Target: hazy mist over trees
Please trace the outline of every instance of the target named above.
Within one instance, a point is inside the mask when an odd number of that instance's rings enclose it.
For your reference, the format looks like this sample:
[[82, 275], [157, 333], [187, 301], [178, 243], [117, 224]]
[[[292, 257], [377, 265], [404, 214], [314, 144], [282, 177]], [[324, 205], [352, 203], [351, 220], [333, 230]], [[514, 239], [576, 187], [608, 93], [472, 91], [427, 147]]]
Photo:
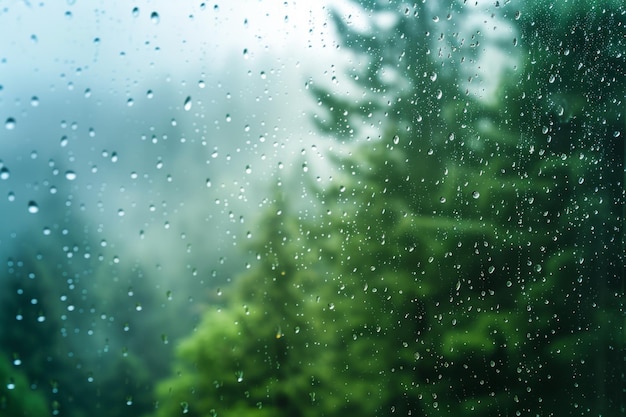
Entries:
[[418, 3], [371, 1], [345, 1], [331, 7], [265, 2], [201, 3], [176, 7], [164, 3], [104, 4], [23, 2], [0, 9], [0, 24], [14, 32], [0, 61], [0, 211], [0, 254], [6, 262], [0, 271], [0, 416], [296, 416], [409, 415], [413, 416], [616, 415], [623, 411], [623, 252], [625, 47], [623, 33], [626, 11], [618, 1], [553, 4], [541, 1]]

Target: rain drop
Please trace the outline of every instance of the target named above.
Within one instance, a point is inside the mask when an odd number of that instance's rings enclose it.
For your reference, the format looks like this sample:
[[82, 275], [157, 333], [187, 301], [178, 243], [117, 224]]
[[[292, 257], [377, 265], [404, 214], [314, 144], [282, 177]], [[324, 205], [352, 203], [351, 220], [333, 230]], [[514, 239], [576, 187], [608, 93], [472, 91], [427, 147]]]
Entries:
[[472, 194], [472, 196], [474, 199], [478, 199], [480, 197], [480, 193], [478, 191], [474, 191]]
[[39, 208], [36, 202], [32, 201], [31, 200], [28, 204], [28, 212], [32, 214], [35, 214], [39, 212]]
[[70, 181], [72, 181], [76, 179], [77, 177], [76, 173], [73, 171], [70, 170], [65, 173], [65, 178]]
[[191, 110], [192, 105], [192, 101], [191, 96], [187, 96], [187, 97], [184, 102], [184, 110], [187, 111]]
[[155, 24], [157, 24], [160, 22], [160, 18], [159, 14], [155, 11], [153, 11], [150, 16], [150, 20]]
[[6, 167], [2, 167], [1, 169], [0, 167], [0, 178], [1, 180], [5, 180], [9, 179], [10, 175], [10, 171]]
[[13, 130], [16, 126], [16, 122], [14, 118], [10, 117], [6, 119], [5, 124], [5, 128], [8, 130]]

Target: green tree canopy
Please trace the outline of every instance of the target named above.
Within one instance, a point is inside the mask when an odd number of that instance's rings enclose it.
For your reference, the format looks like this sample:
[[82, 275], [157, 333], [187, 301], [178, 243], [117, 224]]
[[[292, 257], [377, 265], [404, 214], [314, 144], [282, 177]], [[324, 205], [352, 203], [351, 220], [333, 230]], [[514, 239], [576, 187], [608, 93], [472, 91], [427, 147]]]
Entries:
[[[359, 94], [339, 95], [324, 85], [312, 88], [324, 112], [315, 118], [322, 131], [352, 143], [350, 155], [333, 157], [337, 172], [330, 184], [308, 183], [311, 207], [305, 209], [278, 193], [255, 234], [258, 262], [224, 291], [225, 304], [207, 312], [197, 331], [179, 346], [175, 375], [160, 384], [158, 415], [226, 416], [267, 415], [303, 416], [390, 415], [466, 416], [539, 415], [609, 415], [620, 408], [622, 370], [610, 364], [619, 363], [623, 340], [621, 316], [623, 167], [623, 120], [624, 72], [623, 5], [613, 2], [552, 6], [536, 0], [520, 10], [514, 2], [497, 2], [486, 10], [498, 24], [511, 25], [510, 38], [491, 41], [478, 30], [466, 39], [461, 28], [473, 5], [457, 2], [449, 6], [368, 1], [360, 2], [371, 30], [356, 30], [338, 13], [333, 14], [342, 45], [367, 61], [351, 72]], [[502, 80], [492, 101], [473, 93], [464, 79], [467, 62], [480, 60], [476, 48], [489, 43], [507, 45], [516, 66]]]

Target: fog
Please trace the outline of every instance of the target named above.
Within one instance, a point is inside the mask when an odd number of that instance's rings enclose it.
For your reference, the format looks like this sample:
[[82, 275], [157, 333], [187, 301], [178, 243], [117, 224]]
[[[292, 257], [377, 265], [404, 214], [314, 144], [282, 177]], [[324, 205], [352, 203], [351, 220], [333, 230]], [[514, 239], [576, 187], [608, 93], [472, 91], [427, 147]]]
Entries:
[[12, 242], [27, 231], [53, 244], [55, 235], [72, 235], [80, 242], [83, 225], [76, 224], [78, 218], [92, 229], [90, 236], [98, 242], [105, 261], [160, 270], [151, 279], [175, 281], [159, 285], [178, 286], [190, 273], [207, 275], [220, 266], [227, 271], [243, 269], [242, 258], [229, 259], [239, 242], [253, 235], [253, 219], [268, 197], [267, 193], [304, 158], [321, 159], [311, 146], [323, 146], [314, 131], [310, 115], [315, 103], [305, 87], [313, 79], [328, 80], [337, 69], [338, 61], [324, 3], [309, 4], [242, 1], [223, 4], [170, 3], [80, 2], [54, 3], [19, 2], [1, 11], [0, 20], [11, 40], [5, 38], [1, 65], [0, 118], [8, 123], [0, 133], [0, 148], [4, 179], [0, 182], [1, 206], [5, 221], [0, 224], [0, 251], [5, 258], [12, 249]]
[[[271, 188], [305, 169], [318, 167], [320, 180], [332, 176], [323, 160], [328, 147], [342, 147], [316, 133], [311, 117], [318, 110], [308, 88], [310, 84], [333, 85], [339, 93], [351, 91], [349, 68], [359, 67], [359, 58], [344, 52], [337, 44], [326, 3], [239, 1], [222, 3], [110, 2], [16, 3], [1, 10], [0, 23], [10, 37], [4, 38], [0, 68], [0, 119], [7, 123], [0, 133], [0, 151], [5, 180], [0, 181], [1, 209], [8, 221], [0, 223], [0, 252], [6, 254], [12, 243], [3, 236], [18, 237], [23, 229], [70, 233], [63, 223], [79, 217], [97, 230], [95, 234], [115, 262], [140, 263], [149, 268], [159, 267], [161, 279], [180, 275], [182, 269], [209, 269], [225, 263], [234, 246], [253, 233], [254, 218]], [[486, 46], [478, 54], [475, 64], [466, 66], [479, 79], [481, 71], [497, 75], [512, 60], [494, 59], [496, 48]], [[487, 97], [498, 81], [493, 76], [468, 86]], [[357, 10], [339, 2], [345, 17], [357, 27], [364, 21]], [[473, 38], [483, 15], [477, 7], [476, 18], [467, 20], [467, 38]], [[511, 31], [494, 25], [487, 37]], [[38, 213], [29, 212], [29, 203], [38, 204]], [[243, 267], [238, 259], [235, 269]]]

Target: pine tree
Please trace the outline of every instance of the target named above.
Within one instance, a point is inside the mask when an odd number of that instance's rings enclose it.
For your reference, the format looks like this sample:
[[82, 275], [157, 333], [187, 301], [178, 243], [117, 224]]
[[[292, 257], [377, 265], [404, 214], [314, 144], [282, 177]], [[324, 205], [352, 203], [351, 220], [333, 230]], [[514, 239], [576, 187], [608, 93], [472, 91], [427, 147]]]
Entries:
[[603, 10], [582, 3], [559, 11], [535, 1], [521, 15], [511, 4], [494, 6], [494, 13], [518, 28], [507, 41], [521, 51], [519, 67], [504, 78], [493, 101], [474, 96], [461, 80], [464, 61], [475, 58], [466, 47], [483, 39], [466, 40], [448, 26], [438, 29], [444, 15], [461, 21], [468, 6], [458, 3], [443, 11], [431, 6], [400, 7], [396, 2], [361, 2], [374, 28], [380, 15], [392, 12], [396, 19], [374, 34], [358, 31], [334, 14], [342, 44], [368, 61], [352, 72], [361, 95], [341, 96], [321, 86], [312, 89], [325, 111], [315, 118], [321, 130], [353, 145], [350, 154], [333, 158], [339, 172], [331, 184], [308, 186], [318, 205], [305, 213], [279, 198], [266, 216], [255, 247], [260, 262], [237, 280], [223, 309], [207, 313], [197, 332], [179, 347], [178, 376], [161, 383], [159, 415], [169, 415], [181, 407], [192, 415], [393, 415], [463, 416], [540, 415], [605, 415], [619, 408], [621, 371], [608, 365], [620, 361], [620, 283], [624, 276], [621, 246], [623, 190], [623, 39], [610, 27], [623, 27], [621, 5], [607, 2]]

